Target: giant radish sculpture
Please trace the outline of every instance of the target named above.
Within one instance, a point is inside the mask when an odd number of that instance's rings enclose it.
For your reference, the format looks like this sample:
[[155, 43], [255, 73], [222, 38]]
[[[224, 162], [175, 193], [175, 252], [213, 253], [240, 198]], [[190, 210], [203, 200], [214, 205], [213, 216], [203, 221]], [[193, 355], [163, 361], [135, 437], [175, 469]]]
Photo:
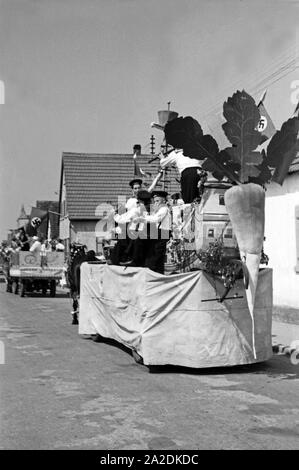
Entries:
[[299, 121], [298, 117], [291, 118], [284, 123], [279, 131], [274, 134], [269, 142], [266, 150], [259, 147], [267, 138], [263, 133], [258, 131], [261, 117], [259, 109], [252, 97], [243, 90], [237, 92], [224, 103], [223, 112], [226, 121], [222, 127], [228, 140], [232, 146], [219, 151], [218, 144], [211, 135], [204, 135], [201, 127], [197, 121], [191, 117], [179, 117], [167, 123], [164, 129], [167, 144], [183, 150], [184, 155], [204, 161], [201, 168], [211, 173], [219, 181], [224, 179], [230, 181], [234, 185], [225, 192], [225, 203], [239, 247], [241, 260], [245, 263], [249, 273], [249, 283], [246, 293], [248, 307], [252, 321], [252, 346], [254, 355], [256, 359], [254, 317], [254, 307], [261, 254], [264, 237], [265, 215], [265, 184], [272, 181], [282, 184], [287, 172], [299, 149], [298, 141]]

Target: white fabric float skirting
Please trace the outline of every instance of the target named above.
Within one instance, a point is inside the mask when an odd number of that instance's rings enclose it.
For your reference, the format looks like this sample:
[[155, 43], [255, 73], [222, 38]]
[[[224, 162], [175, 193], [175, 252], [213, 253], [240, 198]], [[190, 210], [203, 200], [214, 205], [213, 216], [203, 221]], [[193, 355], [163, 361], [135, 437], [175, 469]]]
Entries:
[[170, 364], [196, 368], [237, 365], [265, 361], [272, 356], [271, 324], [272, 320], [272, 269], [260, 270], [254, 309], [256, 360], [254, 356], [252, 342], [252, 321], [248, 308], [242, 279], [238, 280], [228, 296], [236, 294], [243, 298], [229, 299], [221, 303], [216, 300], [205, 301], [219, 297], [224, 291], [223, 284], [202, 271], [165, 276], [144, 268], [125, 268], [117, 266], [83, 263], [81, 267], [81, 284], [79, 334], [99, 334], [103, 337], [113, 339], [138, 352], [146, 365], [159, 365]]

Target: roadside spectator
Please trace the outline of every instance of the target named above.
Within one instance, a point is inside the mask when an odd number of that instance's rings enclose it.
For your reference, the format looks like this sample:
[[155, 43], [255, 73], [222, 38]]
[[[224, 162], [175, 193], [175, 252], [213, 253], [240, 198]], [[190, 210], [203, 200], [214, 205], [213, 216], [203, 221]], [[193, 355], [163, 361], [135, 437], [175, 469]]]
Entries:
[[31, 246], [29, 251], [36, 254], [40, 253], [42, 244], [41, 243], [40, 238], [37, 236], [33, 236], [32, 239], [33, 242]]
[[45, 240], [41, 245], [40, 256], [41, 254], [41, 265], [43, 266], [47, 266], [47, 253], [52, 251], [52, 248], [48, 240]]
[[46, 254], [47, 252], [51, 252], [52, 250], [51, 244], [50, 244], [49, 240], [45, 240], [41, 247], [41, 252]]

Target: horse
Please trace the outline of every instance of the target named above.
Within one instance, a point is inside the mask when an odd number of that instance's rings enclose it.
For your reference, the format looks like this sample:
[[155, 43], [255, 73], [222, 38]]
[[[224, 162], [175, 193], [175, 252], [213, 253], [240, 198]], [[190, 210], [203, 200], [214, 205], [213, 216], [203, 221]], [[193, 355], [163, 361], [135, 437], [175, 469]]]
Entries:
[[80, 270], [82, 262], [93, 262], [97, 261], [97, 259], [94, 250], [87, 251], [87, 246], [77, 243], [72, 243], [70, 247], [70, 253], [68, 261], [68, 265], [66, 275], [67, 282], [69, 286], [70, 292], [70, 296], [72, 299], [72, 324], [78, 324], [79, 305], [80, 287]]

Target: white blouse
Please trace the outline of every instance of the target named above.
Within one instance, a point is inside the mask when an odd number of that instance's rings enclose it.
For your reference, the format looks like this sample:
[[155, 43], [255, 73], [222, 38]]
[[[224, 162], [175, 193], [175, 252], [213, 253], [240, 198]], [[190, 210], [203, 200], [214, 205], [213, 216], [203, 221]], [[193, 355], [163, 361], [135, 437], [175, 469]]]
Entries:
[[168, 156], [161, 158], [160, 163], [161, 168], [163, 169], [168, 166], [172, 165], [176, 166], [180, 174], [187, 168], [193, 167], [197, 167], [201, 168], [201, 164], [200, 160], [184, 156], [182, 150], [173, 150]]

